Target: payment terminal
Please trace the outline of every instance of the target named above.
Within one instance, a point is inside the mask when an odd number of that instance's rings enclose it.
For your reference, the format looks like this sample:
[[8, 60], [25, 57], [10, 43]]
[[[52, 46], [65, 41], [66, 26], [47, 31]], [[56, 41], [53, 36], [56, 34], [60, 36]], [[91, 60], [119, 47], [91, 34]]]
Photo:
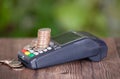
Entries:
[[[93, 35], [89, 33], [85, 32], [79, 32], [69, 31], [71, 32], [64, 33], [55, 37], [52, 38], [49, 45], [46, 49], [40, 51], [28, 50], [23, 49], [20, 51], [19, 51], [18, 55], [18, 59], [27, 67], [32, 69], [36, 69], [41, 68], [52, 66], [64, 63], [76, 60], [87, 58], [92, 61], [96, 61], [94, 62], [100, 61], [104, 58], [106, 57], [108, 49], [106, 44], [105, 43], [105, 42]], [[26, 51], [26, 55], [25, 53]]]

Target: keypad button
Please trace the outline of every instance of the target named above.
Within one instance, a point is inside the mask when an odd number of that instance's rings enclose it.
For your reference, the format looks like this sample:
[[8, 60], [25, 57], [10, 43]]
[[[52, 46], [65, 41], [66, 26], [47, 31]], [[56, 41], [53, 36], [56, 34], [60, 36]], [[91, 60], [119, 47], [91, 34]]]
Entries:
[[34, 52], [33, 54], [38, 55], [39, 53], [38, 52]]
[[31, 54], [30, 52], [29, 57], [34, 57], [36, 55], [32, 53]]
[[45, 49], [42, 51], [46, 52], [49, 50]]
[[49, 50], [50, 50], [53, 48], [51, 47], [46, 48]]
[[23, 53], [27, 51], [28, 50], [22, 49], [22, 51]]
[[43, 53], [43, 51], [39, 51], [39, 53]]
[[33, 50], [29, 50], [29, 52], [33, 53], [35, 51]]
[[26, 50], [25, 55], [29, 55], [31, 53], [27, 51]]

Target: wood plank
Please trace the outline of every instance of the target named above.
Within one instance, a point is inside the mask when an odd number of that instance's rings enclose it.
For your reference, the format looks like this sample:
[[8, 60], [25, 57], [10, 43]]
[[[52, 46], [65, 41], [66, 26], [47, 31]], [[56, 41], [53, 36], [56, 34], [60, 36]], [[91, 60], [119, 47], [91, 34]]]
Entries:
[[[63, 64], [50, 67], [36, 70], [33, 70], [26, 68], [24, 70], [20, 71], [14, 71], [9, 68], [9, 67], [2, 65], [0, 65], [0, 79], [8, 79], [9, 76], [9, 79], [119, 79], [120, 77], [120, 56], [119, 58], [120, 52], [120, 43], [119, 39], [107, 38], [109, 39], [105, 39], [106, 42], [109, 48], [108, 54], [106, 58], [100, 62], [92, 62], [86, 59], [82, 60], [80, 60]], [[23, 46], [29, 43], [32, 39], [32, 38], [30, 39], [0, 39], [0, 59], [6, 59], [8, 58], [12, 59], [13, 58], [17, 58], [17, 54], [18, 50], [22, 49]]]
[[94, 79], [119, 79], [120, 77], [120, 62], [117, 49], [116, 50], [116, 45], [114, 39], [113, 38], [110, 38], [105, 40], [107, 42], [108, 48], [109, 49], [108, 52], [107, 56], [104, 60], [100, 62], [95, 62], [97, 63], [93, 62], [92, 63], [93, 65]]
[[115, 41], [117, 47], [119, 58], [120, 56], [120, 38], [116, 38]]
[[[26, 44], [30, 42], [30, 39], [21, 39], [23, 40], [19, 39], [13, 39], [15, 40], [11, 39], [0, 39], [0, 46], [1, 44], [0, 49], [0, 59], [6, 59], [11, 58], [9, 59], [17, 58], [17, 54], [18, 50], [19, 50]], [[31, 79], [33, 74], [31, 73], [35, 72], [28, 69], [22, 70], [24, 71], [17, 72], [12, 70], [8, 67], [4, 65], [1, 65], [0, 68], [0, 79], [8, 79], [9, 76], [9, 79], [29, 79], [27, 78]], [[25, 74], [27, 75], [24, 75]]]

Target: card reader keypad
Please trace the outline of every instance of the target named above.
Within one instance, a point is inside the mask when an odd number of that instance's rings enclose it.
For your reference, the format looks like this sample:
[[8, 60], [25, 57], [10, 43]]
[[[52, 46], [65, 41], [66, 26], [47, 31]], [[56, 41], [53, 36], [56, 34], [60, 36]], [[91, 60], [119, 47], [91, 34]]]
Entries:
[[51, 50], [52, 50], [52, 47], [47, 47], [46, 49], [38, 51], [35, 51], [31, 49], [30, 50], [22, 49], [22, 51], [21, 52], [26, 56], [30, 58], [32, 58], [40, 54], [42, 54]]
[[22, 52], [23, 53], [25, 53], [23, 54], [31, 58], [35, 56], [35, 54], [27, 50], [23, 49]]

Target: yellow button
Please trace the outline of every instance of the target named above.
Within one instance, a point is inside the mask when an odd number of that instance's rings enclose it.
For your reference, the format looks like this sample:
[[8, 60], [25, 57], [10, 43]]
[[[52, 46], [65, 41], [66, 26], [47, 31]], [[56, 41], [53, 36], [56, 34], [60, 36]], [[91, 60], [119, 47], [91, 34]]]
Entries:
[[25, 51], [25, 55], [29, 55], [31, 53], [27, 51], [26, 53]]

